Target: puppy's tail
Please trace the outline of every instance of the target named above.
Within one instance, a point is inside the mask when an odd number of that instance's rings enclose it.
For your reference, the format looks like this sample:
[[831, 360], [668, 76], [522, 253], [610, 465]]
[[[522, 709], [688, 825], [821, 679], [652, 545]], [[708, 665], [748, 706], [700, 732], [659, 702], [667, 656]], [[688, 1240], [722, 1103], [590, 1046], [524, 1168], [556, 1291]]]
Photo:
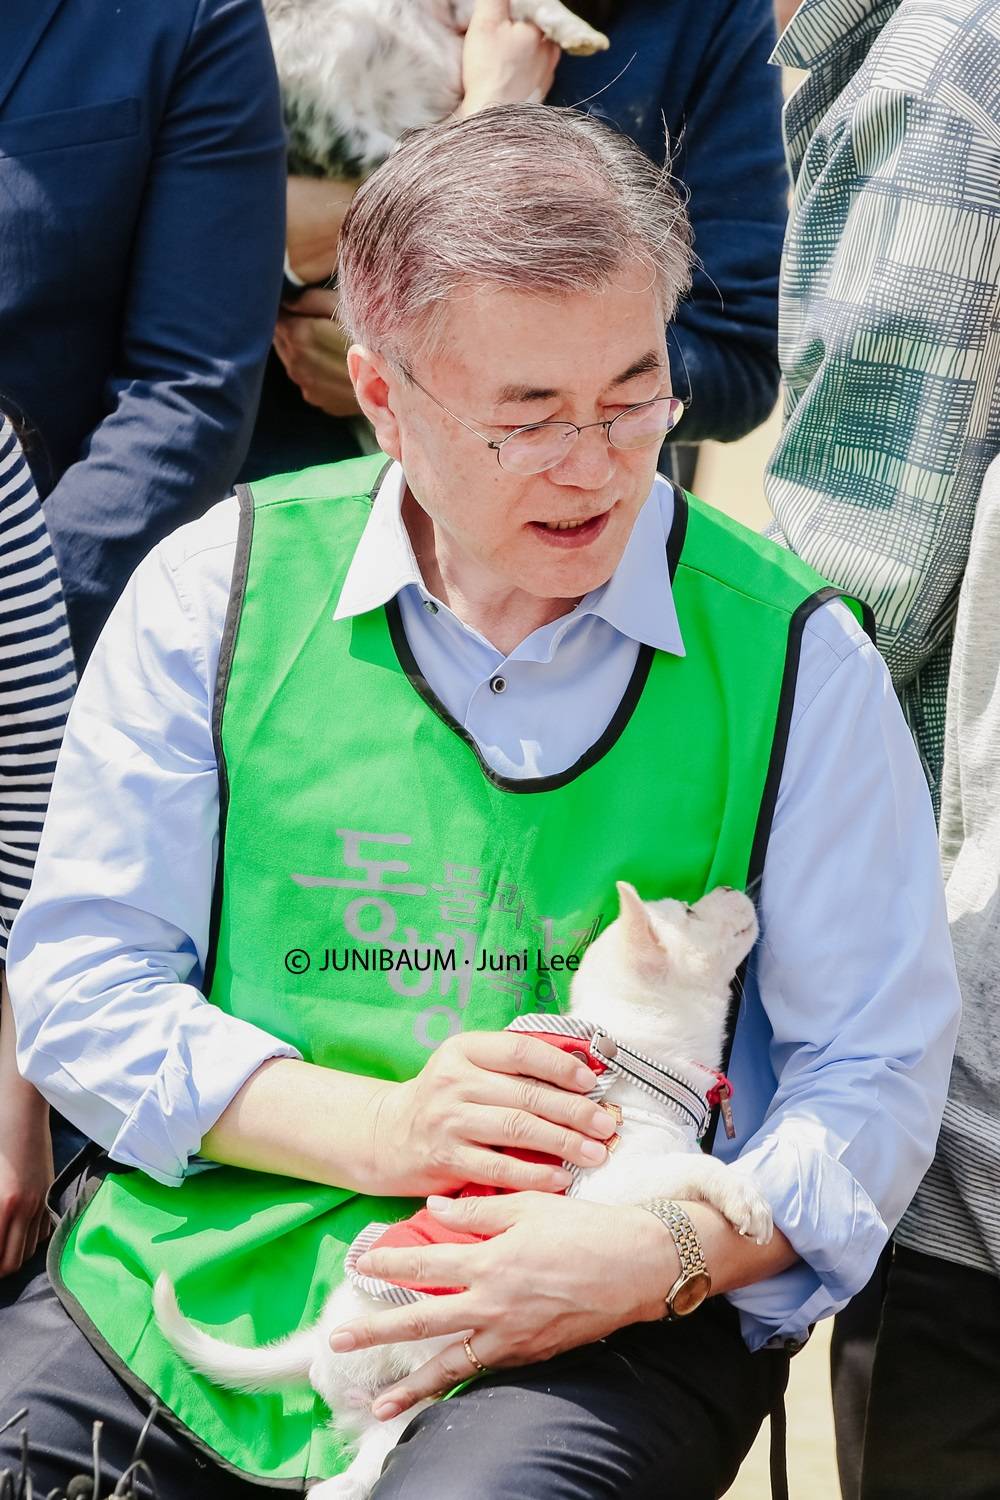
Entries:
[[248, 1348], [226, 1343], [199, 1330], [184, 1317], [180, 1310], [172, 1283], [162, 1272], [153, 1289], [153, 1304], [157, 1323], [165, 1338], [195, 1369], [226, 1388], [252, 1393], [285, 1384], [306, 1381], [315, 1349], [315, 1330], [309, 1329], [295, 1333], [274, 1343], [256, 1348]]

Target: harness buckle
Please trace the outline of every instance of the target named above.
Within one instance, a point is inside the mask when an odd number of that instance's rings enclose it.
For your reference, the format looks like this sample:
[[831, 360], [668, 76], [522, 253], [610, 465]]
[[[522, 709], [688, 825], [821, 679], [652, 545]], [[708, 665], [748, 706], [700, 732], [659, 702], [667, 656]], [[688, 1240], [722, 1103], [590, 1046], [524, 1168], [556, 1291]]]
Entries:
[[618, 1055], [618, 1044], [608, 1035], [598, 1031], [591, 1040], [591, 1049], [601, 1057], [607, 1060], [612, 1060]]

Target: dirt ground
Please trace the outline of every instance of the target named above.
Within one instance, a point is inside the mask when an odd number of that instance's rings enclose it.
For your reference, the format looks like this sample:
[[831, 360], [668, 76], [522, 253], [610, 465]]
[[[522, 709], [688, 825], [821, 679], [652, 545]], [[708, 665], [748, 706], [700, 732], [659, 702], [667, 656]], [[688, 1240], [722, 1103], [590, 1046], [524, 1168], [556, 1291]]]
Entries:
[[[829, 1341], [831, 1322], [819, 1324], [807, 1347], [792, 1360], [786, 1406], [788, 1429], [788, 1467], [790, 1500], [841, 1500], [836, 1472], [829, 1386]], [[771, 1500], [768, 1472], [769, 1448], [769, 1426], [765, 1424], [733, 1487], [728, 1492], [729, 1500]]]
[[[841, 1500], [835, 1463], [829, 1384], [829, 1340], [831, 1328], [829, 1321], [819, 1324], [809, 1344], [792, 1362], [787, 1400], [789, 1493], [792, 1500]], [[777, 438], [781, 423], [776, 412], [769, 422], [735, 445], [706, 444], [702, 449], [694, 489], [696, 494], [755, 529], [761, 529], [771, 516], [762, 489], [763, 468]], [[770, 1500], [768, 1472], [769, 1430], [766, 1424], [728, 1496], [733, 1500]]]

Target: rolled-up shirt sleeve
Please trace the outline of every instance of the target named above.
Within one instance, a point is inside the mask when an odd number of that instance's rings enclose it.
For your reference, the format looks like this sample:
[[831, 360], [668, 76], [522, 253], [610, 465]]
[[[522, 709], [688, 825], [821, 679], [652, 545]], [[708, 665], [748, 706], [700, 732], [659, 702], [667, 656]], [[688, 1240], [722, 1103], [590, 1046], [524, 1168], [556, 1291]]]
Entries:
[[186, 527], [152, 552], [137, 570], [108, 622], [83, 678], [69, 717], [31, 889], [9, 936], [8, 977], [18, 1028], [18, 1063], [24, 1074], [65, 1116], [104, 1147], [116, 1162], [138, 1167], [164, 1183], [180, 1183], [203, 1137], [247, 1079], [268, 1057], [300, 1055], [285, 1043], [208, 1003], [199, 988], [205, 967], [218, 845], [218, 779], [211, 724], [211, 705], [235, 541], [235, 502], [226, 502], [214, 511], [215, 525], [195, 560], [185, 556]]
[[[731, 1294], [752, 1348], [774, 1339], [801, 1339], [816, 1319], [835, 1311], [866, 1283], [881, 1251], [931, 1161], [945, 1101], [960, 1004], [939, 873], [935, 827], [925, 780], [884, 664], [860, 632], [843, 629], [844, 607], [837, 605], [842, 620], [824, 609], [804, 645], [795, 708], [760, 894], [761, 937], [748, 983], [747, 1025], [737, 1029], [732, 1068], [752, 1109], [754, 1093], [771, 1094], [761, 1125], [744, 1144], [718, 1150], [751, 1172], [801, 1261], [782, 1275]], [[770, 1078], [760, 1078], [760, 1059], [770, 1061]]]

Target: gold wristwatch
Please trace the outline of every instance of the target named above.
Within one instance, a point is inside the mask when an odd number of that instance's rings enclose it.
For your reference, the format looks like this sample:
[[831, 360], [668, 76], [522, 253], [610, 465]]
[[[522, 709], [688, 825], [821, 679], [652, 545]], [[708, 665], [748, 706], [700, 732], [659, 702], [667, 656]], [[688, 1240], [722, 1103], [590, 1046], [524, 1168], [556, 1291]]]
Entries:
[[680, 1261], [680, 1274], [665, 1296], [666, 1311], [665, 1316], [668, 1320], [675, 1320], [693, 1313], [710, 1294], [712, 1284], [700, 1242], [690, 1217], [677, 1202], [666, 1199], [655, 1199], [640, 1205], [662, 1222], [672, 1237]]

